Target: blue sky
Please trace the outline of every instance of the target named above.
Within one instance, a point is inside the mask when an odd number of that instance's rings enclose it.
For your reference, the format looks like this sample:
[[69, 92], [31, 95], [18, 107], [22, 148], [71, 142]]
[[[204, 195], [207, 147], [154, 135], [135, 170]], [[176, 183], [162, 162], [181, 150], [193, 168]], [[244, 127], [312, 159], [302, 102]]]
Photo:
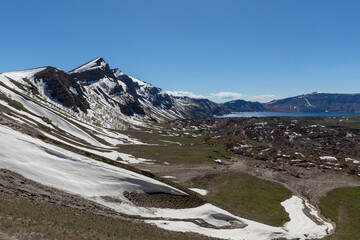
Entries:
[[98, 1], [62, 0], [44, 1], [12, 0], [1, 3], [0, 20], [1, 31], [0, 44], [0, 72], [4, 72], [48, 65], [55, 66], [67, 71], [97, 57], [103, 57], [113, 68], [117, 67], [127, 74], [136, 77], [168, 91], [197, 96], [204, 96], [218, 102], [240, 98], [250, 100], [266, 101], [315, 91], [349, 93], [360, 93], [360, 1], [336, 0], [247, 0], [158, 0]]

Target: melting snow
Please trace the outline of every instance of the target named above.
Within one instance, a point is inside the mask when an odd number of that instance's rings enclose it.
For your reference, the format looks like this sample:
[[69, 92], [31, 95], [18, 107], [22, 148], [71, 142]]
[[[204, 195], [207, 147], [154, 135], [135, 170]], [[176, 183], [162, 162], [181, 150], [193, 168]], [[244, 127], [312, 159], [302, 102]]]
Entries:
[[172, 176], [162, 176], [163, 178], [172, 179], [176, 179], [176, 177]]
[[208, 191], [204, 189], [194, 188], [188, 188], [191, 190], [200, 194], [204, 196], [208, 193]]
[[321, 161], [322, 160], [335, 161], [338, 159], [336, 157], [328, 156], [320, 156]]
[[139, 174], [94, 160], [46, 143], [15, 131], [6, 127], [0, 126], [0, 143], [1, 147], [0, 158], [0, 168], [5, 168], [21, 174], [25, 177], [43, 184], [86, 197], [103, 196], [107, 195], [112, 196], [118, 196], [124, 191], [141, 191], [150, 192], [157, 191], [178, 194], [183, 194], [182, 192], [155, 180], [151, 179]]

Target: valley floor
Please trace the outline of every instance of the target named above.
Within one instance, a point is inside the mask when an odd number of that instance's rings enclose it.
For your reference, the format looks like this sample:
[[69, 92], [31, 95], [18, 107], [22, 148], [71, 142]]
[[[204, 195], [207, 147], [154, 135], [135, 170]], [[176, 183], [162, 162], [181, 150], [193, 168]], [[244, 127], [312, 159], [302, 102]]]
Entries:
[[207, 175], [213, 174], [217, 175], [229, 172], [241, 172], [249, 174], [253, 176], [278, 183], [291, 190], [294, 194], [306, 197], [308, 199], [314, 204], [318, 204], [320, 199], [325, 196], [327, 192], [337, 188], [360, 186], [360, 181], [356, 178], [347, 174], [339, 172], [335, 172], [330, 170], [322, 170], [314, 168], [307, 168], [309, 169], [288, 165], [284, 165], [284, 171], [278, 171], [268, 168], [267, 162], [243, 156], [237, 155], [228, 160], [222, 160], [222, 164], [206, 164], [190, 165], [186, 164], [182, 165], [172, 164], [164, 165], [166, 164], [136, 164], [137, 167], [146, 169], [161, 176], [170, 178], [172, 181], [180, 183], [185, 183], [196, 177], [203, 177]]

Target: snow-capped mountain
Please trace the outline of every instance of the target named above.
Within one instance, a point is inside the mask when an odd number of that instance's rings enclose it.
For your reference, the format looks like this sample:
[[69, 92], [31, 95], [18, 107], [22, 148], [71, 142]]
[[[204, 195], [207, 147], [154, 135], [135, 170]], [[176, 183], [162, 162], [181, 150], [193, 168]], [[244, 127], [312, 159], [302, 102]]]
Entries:
[[54, 67], [45, 67], [28, 70], [5, 73], [1, 74], [11, 82], [10, 87], [28, 97], [53, 106], [90, 123], [113, 128], [122, 128], [129, 123], [131, 124], [140, 125], [145, 121], [153, 120], [160, 121], [183, 118], [204, 117], [210, 117], [216, 114], [229, 113], [219, 105], [206, 99], [195, 99], [187, 97], [177, 97], [169, 95], [160, 89], [150, 84], [125, 74], [118, 69], [111, 69], [107, 63], [101, 58], [97, 58], [68, 72], [62, 70]]
[[265, 108], [270, 111], [296, 112], [360, 112], [360, 94], [343, 94], [329, 93], [313, 92], [313, 93], [301, 95], [293, 97], [277, 100], [272, 101], [268, 103], [264, 104]]

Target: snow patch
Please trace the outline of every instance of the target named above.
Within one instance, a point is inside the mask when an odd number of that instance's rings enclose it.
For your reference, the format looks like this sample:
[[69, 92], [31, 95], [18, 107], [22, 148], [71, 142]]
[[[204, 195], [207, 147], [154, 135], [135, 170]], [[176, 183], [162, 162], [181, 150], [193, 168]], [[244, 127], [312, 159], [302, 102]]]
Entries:
[[170, 179], [176, 179], [176, 177], [172, 176], [162, 176], [163, 178]]
[[214, 162], [221, 164], [222, 162], [222, 160], [220, 159], [215, 159]]
[[194, 188], [188, 188], [191, 190], [200, 194], [201, 195], [205, 196], [208, 192], [208, 191], [204, 189]]
[[320, 156], [321, 161], [322, 160], [333, 161], [337, 161], [337, 158], [336, 157], [328, 156]]

